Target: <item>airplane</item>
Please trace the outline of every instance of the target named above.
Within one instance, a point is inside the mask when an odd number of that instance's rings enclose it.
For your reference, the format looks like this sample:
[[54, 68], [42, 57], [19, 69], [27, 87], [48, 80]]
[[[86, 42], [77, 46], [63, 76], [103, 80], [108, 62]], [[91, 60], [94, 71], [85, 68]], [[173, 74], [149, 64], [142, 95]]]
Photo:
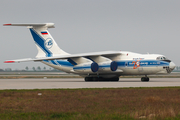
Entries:
[[15, 63], [32, 61], [37, 62], [41, 62], [49, 66], [54, 68], [65, 72], [70, 73], [76, 74], [83, 77], [85, 81], [119, 81], [119, 77], [123, 75], [144, 75], [141, 79], [142, 82], [148, 82], [149, 80], [148, 75], [161, 74], [168, 74], [172, 72], [176, 65], [169, 59], [163, 55], [157, 54], [142, 54], [125, 51], [112, 51], [96, 52], [88, 53], [74, 54], [70, 54], [62, 50], [57, 44], [53, 38], [49, 33], [48, 28], [55, 28], [54, 23], [30, 23], [26, 24], [2, 24], [5, 26], [25, 26], [29, 29], [31, 33], [38, 51], [38, 52], [35, 58], [31, 58], [12, 60], [8, 60], [3, 63]]

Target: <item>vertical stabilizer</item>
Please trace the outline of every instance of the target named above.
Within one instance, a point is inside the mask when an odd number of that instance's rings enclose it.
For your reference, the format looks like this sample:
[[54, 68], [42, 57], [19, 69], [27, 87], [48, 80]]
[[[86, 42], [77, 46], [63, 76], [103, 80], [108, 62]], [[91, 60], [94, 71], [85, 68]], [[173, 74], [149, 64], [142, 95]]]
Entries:
[[67, 53], [61, 49], [59, 47], [53, 38], [48, 31], [48, 28], [54, 28], [54, 23], [45, 23], [41, 24], [4, 24], [5, 26], [9, 25], [7, 26], [27, 26], [29, 28], [35, 42], [35, 44], [38, 50], [38, 54], [37, 54], [36, 58], [46, 57], [50, 57], [63, 55], [67, 55], [69, 53]]

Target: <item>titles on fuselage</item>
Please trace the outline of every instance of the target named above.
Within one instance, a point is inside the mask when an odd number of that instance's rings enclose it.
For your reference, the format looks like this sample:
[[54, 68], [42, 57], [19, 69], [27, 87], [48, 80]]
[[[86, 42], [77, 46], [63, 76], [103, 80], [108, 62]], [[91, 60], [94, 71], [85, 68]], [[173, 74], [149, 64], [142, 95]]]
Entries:
[[133, 58], [133, 60], [144, 60], [144, 58]]

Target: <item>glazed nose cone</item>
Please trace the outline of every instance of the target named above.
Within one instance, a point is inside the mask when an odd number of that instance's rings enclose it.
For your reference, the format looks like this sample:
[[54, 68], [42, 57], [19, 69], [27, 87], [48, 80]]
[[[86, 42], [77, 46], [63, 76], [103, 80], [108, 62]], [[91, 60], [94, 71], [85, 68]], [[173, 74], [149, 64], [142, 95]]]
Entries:
[[170, 69], [174, 70], [175, 66], [176, 65], [172, 62], [170, 62], [169, 67]]

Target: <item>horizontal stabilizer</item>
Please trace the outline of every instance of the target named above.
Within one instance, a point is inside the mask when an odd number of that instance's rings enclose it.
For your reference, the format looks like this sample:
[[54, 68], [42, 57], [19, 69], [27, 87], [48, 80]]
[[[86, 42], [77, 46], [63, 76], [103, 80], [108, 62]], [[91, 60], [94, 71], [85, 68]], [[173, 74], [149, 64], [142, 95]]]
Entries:
[[45, 26], [49, 28], [55, 28], [54, 23], [24, 23], [26, 24], [18, 23], [12, 24], [14, 23], [10, 24], [3, 24], [3, 26], [40, 26], [38, 27], [43, 26]]
[[4, 61], [4, 63], [16, 63], [23, 62], [36, 61], [34, 60], [38, 61], [36, 60], [38, 59], [27, 58], [23, 59], [11, 60]]

